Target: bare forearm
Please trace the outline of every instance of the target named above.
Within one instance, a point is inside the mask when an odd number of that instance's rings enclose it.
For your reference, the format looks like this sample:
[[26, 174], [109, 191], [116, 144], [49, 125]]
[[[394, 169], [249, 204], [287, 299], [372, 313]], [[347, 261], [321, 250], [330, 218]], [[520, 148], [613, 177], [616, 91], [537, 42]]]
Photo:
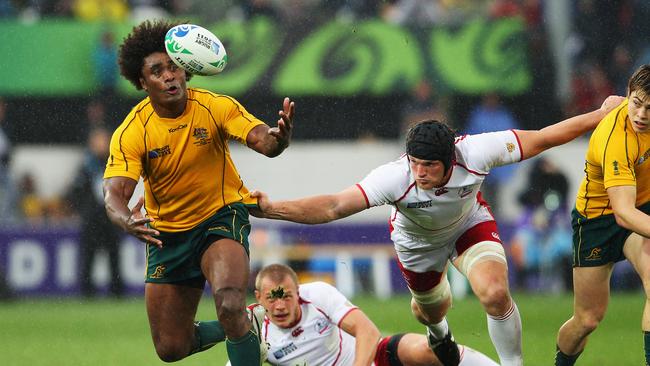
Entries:
[[374, 360], [378, 343], [380, 338], [379, 332], [374, 329], [363, 332], [359, 332], [355, 337], [355, 355], [354, 366], [367, 366], [371, 365]]
[[567, 119], [553, 125], [541, 129], [540, 132], [543, 136], [546, 149], [566, 143], [592, 130], [597, 126], [601, 119], [605, 117], [606, 114], [603, 110], [599, 109], [594, 111], [573, 117]]
[[268, 157], [272, 158], [278, 156], [287, 148], [289, 144], [281, 142], [281, 141], [271, 137], [270, 137], [264, 141], [263, 154]]
[[131, 212], [128, 207], [128, 202], [124, 199], [118, 197], [114, 194], [107, 192], [104, 199], [105, 207], [108, 216], [111, 221], [112, 222], [124, 230], [126, 230], [127, 221], [131, 214]]
[[267, 218], [290, 221], [299, 223], [310, 224], [315, 224], [326, 223], [337, 219], [343, 217], [336, 209], [336, 201], [333, 195], [322, 195], [291, 201], [280, 201], [274, 202], [269, 209], [264, 213]]
[[627, 229], [637, 233], [647, 238], [650, 238], [650, 217], [641, 211], [635, 208], [631, 208], [622, 212], [615, 213], [616, 220], [619, 225]]

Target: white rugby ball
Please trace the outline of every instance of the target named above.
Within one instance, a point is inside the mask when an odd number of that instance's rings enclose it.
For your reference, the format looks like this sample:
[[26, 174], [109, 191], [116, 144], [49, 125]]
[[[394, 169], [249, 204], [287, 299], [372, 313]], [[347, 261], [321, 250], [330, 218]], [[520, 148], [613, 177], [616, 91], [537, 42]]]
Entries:
[[219, 39], [211, 32], [200, 26], [191, 24], [182, 24], [173, 27], [168, 31], [165, 37], [165, 45], [166, 51], [175, 64], [184, 69], [190, 73], [200, 75], [214, 75], [220, 73], [225, 67], [227, 63], [227, 56], [225, 48]]

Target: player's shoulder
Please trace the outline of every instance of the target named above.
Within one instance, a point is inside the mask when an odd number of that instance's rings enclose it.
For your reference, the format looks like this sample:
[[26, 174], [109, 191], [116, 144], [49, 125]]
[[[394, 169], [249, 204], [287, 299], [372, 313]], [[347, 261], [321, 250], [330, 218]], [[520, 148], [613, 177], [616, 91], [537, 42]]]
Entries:
[[155, 112], [148, 96], [135, 106], [134, 106], [124, 119], [120, 125], [116, 128], [115, 132], [122, 135], [125, 133], [137, 133], [144, 130], [144, 126], [145, 124]]
[[202, 88], [191, 87], [187, 88], [188, 98], [189, 100], [193, 100], [198, 102], [207, 104], [212, 103], [217, 103], [238, 104], [236, 99], [228, 95], [218, 93]]
[[374, 169], [375, 171], [384, 172], [389, 172], [390, 174], [399, 173], [408, 173], [409, 169], [409, 164], [408, 157], [405, 153], [396, 159], [385, 163], [379, 166]]
[[594, 145], [605, 144], [612, 139], [616, 139], [620, 136], [625, 135], [630, 130], [628, 125], [628, 116], [627, 109], [628, 101], [626, 100], [607, 114], [599, 123], [591, 136], [589, 144], [592, 146]]

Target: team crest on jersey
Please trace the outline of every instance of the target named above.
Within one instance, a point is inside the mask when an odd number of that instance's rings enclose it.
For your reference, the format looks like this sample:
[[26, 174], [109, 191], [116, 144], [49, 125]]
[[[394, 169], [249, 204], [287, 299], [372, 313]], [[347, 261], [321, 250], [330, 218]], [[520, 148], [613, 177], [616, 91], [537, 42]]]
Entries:
[[590, 253], [590, 254], [584, 259], [589, 261], [592, 260], [599, 260], [603, 257], [601, 257], [602, 253], [602, 249], [600, 248], [593, 248]]
[[148, 154], [149, 159], [154, 159], [167, 155], [171, 154], [171, 149], [169, 145], [166, 145], [160, 148], [155, 148], [149, 151]]
[[192, 136], [197, 140], [193, 143], [198, 146], [202, 146], [210, 143], [210, 137], [207, 129], [205, 128], [194, 128], [193, 134]]
[[322, 317], [318, 319], [317, 320], [315, 326], [314, 326], [317, 333], [321, 334], [326, 331], [330, 327], [330, 323], [326, 318]]
[[513, 143], [509, 142], [507, 143], [506, 144], [506, 148], [509, 153], [512, 153], [515, 149], [515, 145]]
[[432, 200], [427, 200], [429, 201], [415, 202], [410, 202], [407, 204], [407, 208], [425, 208], [432, 207]]
[[464, 187], [460, 189], [458, 193], [460, 198], [463, 198], [469, 195], [473, 192], [473, 189], [470, 187]]
[[149, 278], [156, 279], [160, 279], [164, 277], [164, 273], [166, 269], [166, 266], [164, 265], [159, 265], [155, 268], [154, 273], [152, 273], [149, 277]]
[[614, 160], [612, 163], [613, 169], [613, 174], [616, 175], [620, 175], [619, 166], [619, 165], [618, 161]]

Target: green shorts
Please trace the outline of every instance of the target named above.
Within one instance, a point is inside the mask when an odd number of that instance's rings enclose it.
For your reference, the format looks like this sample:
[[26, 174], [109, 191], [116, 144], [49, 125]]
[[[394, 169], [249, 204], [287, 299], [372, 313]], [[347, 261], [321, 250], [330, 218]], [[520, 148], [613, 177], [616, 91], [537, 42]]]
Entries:
[[241, 244], [249, 255], [249, 245], [248, 238], [251, 229], [247, 205], [240, 203], [234, 203], [224, 207], [215, 214], [192, 229], [181, 232], [161, 232], [157, 238], [162, 241], [164, 247], [160, 248], [155, 245], [147, 244], [147, 261], [145, 282], [152, 283], [168, 283], [185, 285], [202, 289], [205, 284], [205, 278], [200, 267], [201, 258], [206, 249], [216, 240], [223, 238], [233, 239]]
[[[596, 218], [588, 219], [583, 216], [574, 208], [571, 214], [572, 218], [573, 236], [573, 267], [594, 267], [625, 260], [623, 249], [624, 243], [632, 232], [618, 225], [613, 214], [605, 215]], [[647, 214], [650, 214], [650, 203], [646, 203], [638, 208]]]

